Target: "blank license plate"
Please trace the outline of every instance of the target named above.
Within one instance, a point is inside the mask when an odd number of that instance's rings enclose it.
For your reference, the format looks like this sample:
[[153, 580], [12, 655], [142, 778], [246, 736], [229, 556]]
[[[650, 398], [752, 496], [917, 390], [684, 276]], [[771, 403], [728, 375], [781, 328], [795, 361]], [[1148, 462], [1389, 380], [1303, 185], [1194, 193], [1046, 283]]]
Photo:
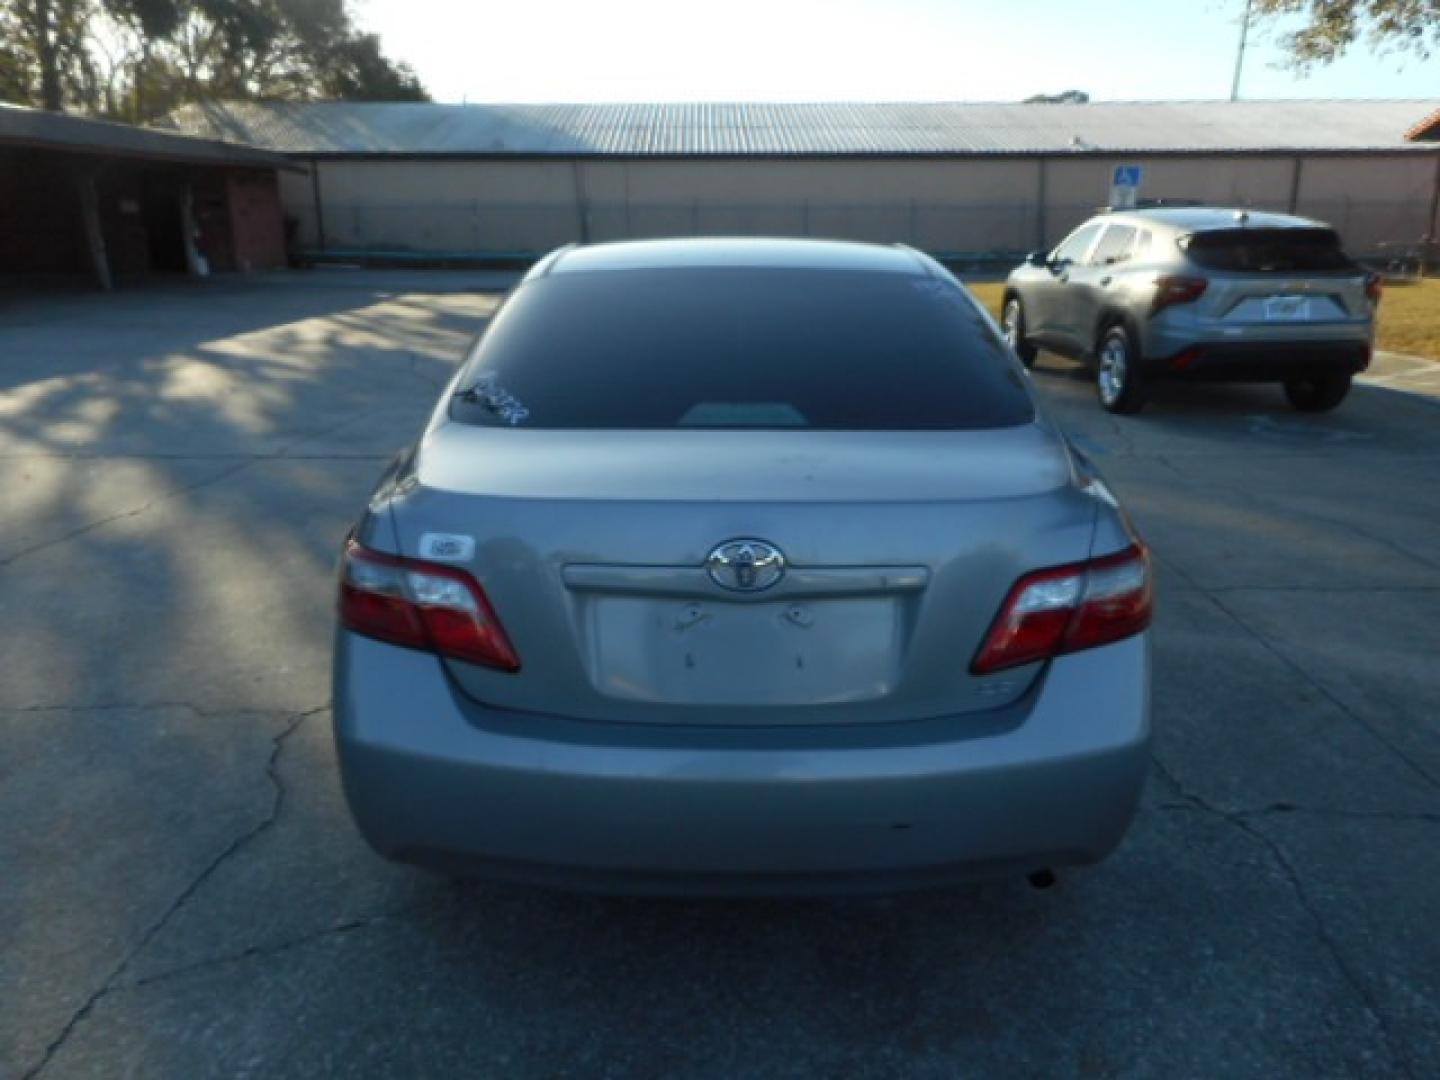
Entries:
[[893, 597], [747, 604], [609, 596], [598, 598], [590, 607], [591, 671], [597, 685], [607, 696], [692, 705], [787, 705], [853, 702], [881, 697], [892, 691], [899, 667], [900, 605]]
[[1277, 296], [1268, 298], [1264, 305], [1265, 318], [1270, 321], [1295, 321], [1310, 319], [1310, 301], [1307, 297], [1297, 296]]

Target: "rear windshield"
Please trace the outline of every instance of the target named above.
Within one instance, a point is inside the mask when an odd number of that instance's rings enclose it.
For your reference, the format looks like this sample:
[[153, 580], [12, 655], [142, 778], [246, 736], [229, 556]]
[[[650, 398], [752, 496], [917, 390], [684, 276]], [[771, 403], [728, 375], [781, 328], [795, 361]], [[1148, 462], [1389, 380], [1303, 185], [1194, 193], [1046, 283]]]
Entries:
[[1337, 234], [1329, 229], [1286, 228], [1282, 229], [1239, 228], [1199, 233], [1183, 239], [1180, 243], [1192, 260], [1202, 267], [1219, 271], [1292, 273], [1310, 271], [1341, 271], [1355, 269], [1354, 265], [1342, 250]]
[[991, 324], [955, 285], [939, 279], [892, 273], [828, 270], [706, 268], [553, 274], [525, 284], [508, 300], [476, 347], [450, 414], [463, 422], [558, 429], [788, 428], [840, 430], [916, 430], [993, 428], [1028, 423], [1034, 416], [1028, 390]]

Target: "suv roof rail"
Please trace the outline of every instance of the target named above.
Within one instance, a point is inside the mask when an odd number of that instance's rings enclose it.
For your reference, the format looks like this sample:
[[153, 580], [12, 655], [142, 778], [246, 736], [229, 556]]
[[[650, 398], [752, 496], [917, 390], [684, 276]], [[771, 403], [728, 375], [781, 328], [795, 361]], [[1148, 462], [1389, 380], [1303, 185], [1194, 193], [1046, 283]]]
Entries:
[[1131, 210], [1161, 209], [1170, 208], [1195, 208], [1209, 205], [1205, 200], [1181, 197], [1160, 197], [1162, 198], [1138, 199], [1134, 206], [1128, 207], [1109, 205], [1101, 208], [1099, 212], [1107, 213], [1112, 212], [1123, 212]]

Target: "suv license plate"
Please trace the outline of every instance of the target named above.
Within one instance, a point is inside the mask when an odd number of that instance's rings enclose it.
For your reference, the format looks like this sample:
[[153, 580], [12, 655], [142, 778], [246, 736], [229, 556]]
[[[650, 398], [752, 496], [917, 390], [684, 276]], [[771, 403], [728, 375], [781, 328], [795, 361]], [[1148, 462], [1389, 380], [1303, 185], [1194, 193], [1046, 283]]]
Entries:
[[1277, 296], [1266, 299], [1264, 306], [1265, 318], [1269, 321], [1292, 321], [1305, 320], [1310, 317], [1310, 300], [1302, 296]]

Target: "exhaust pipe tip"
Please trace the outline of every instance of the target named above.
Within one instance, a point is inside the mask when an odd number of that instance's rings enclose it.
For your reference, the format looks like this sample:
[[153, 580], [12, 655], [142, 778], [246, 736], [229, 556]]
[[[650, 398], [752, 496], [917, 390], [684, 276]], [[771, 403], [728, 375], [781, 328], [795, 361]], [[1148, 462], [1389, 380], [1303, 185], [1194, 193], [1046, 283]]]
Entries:
[[1032, 872], [1026, 876], [1030, 886], [1037, 890], [1047, 890], [1054, 887], [1058, 882], [1058, 877], [1052, 869], [1044, 868]]

